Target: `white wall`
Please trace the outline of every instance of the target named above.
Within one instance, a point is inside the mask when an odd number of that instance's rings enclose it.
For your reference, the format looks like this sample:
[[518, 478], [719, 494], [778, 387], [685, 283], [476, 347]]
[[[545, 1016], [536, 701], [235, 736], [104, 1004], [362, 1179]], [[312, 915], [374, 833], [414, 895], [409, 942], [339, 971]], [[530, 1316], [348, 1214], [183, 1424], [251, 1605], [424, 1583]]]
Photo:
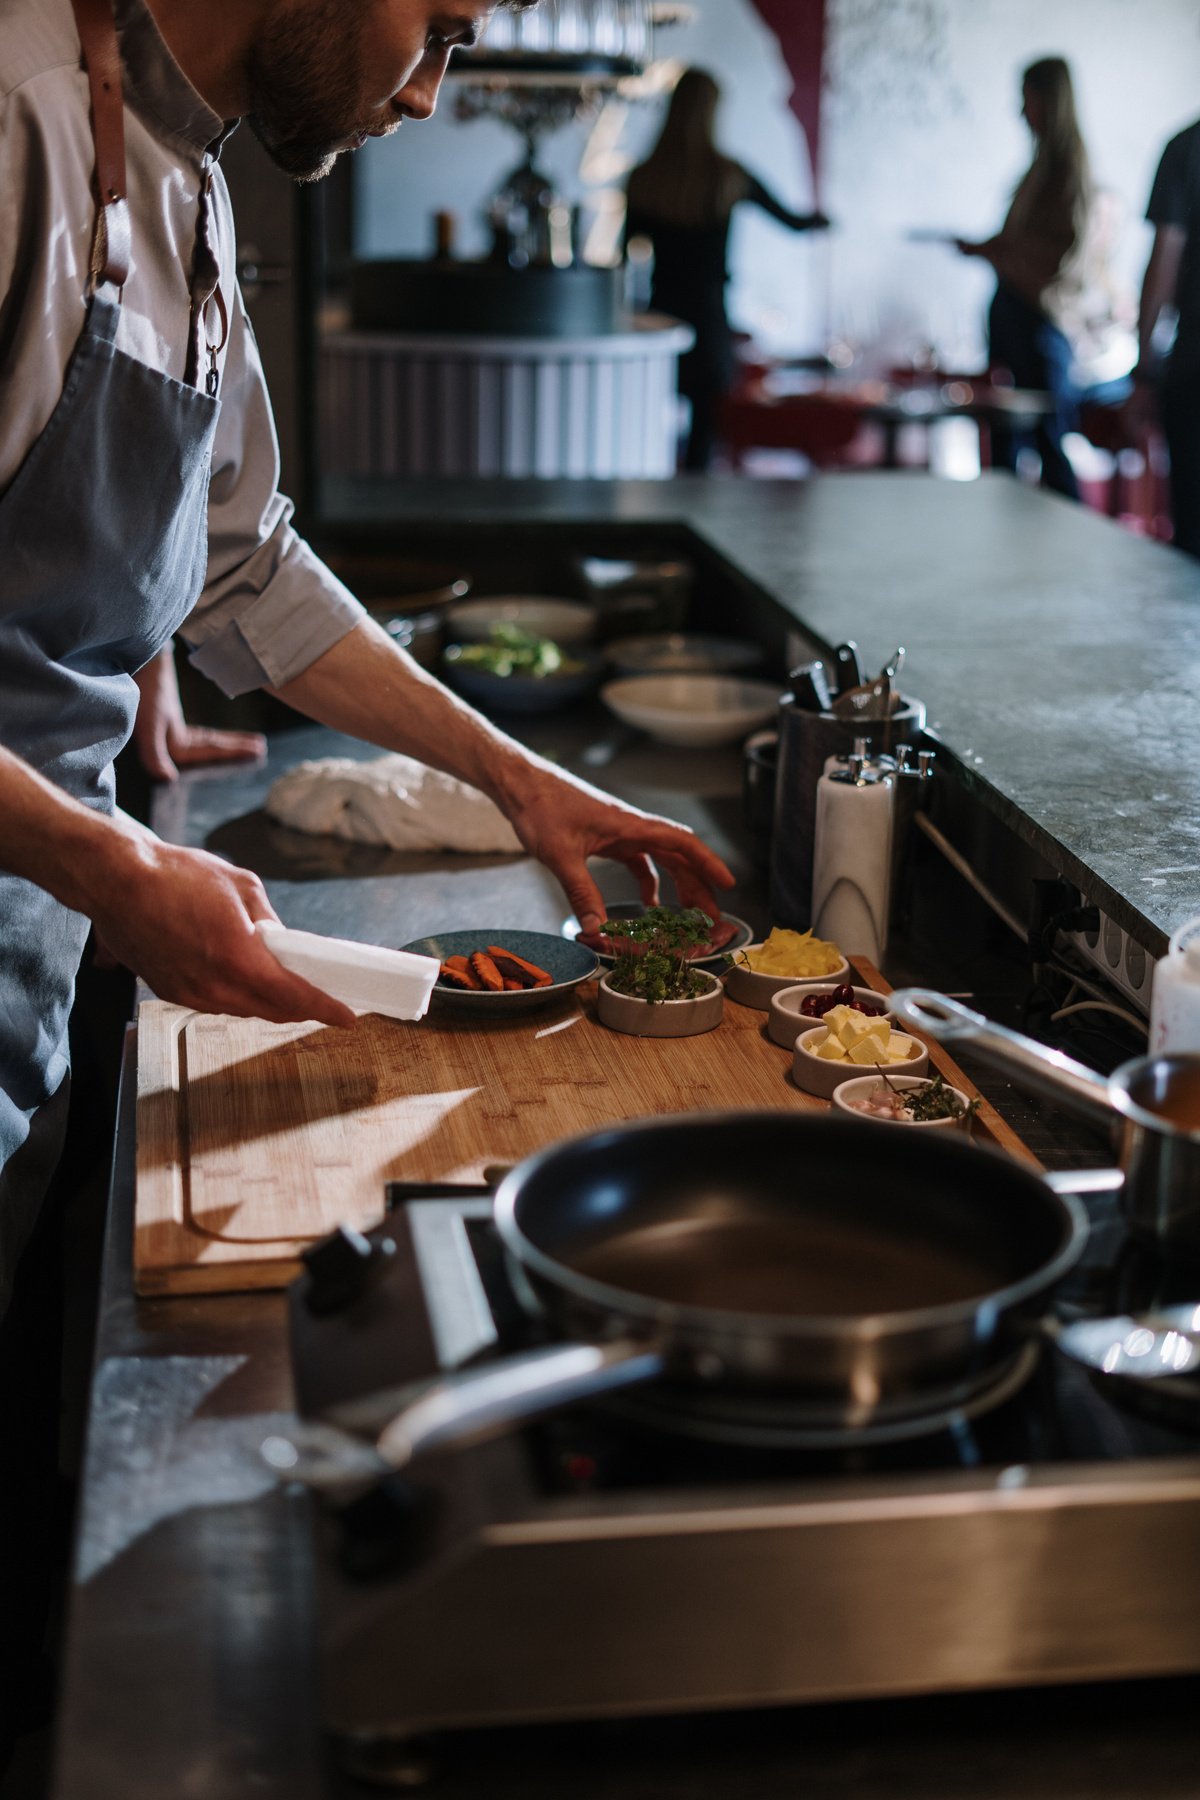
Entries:
[[[991, 284], [986, 270], [942, 248], [907, 243], [906, 229], [934, 225], [967, 235], [993, 231], [1028, 157], [1029, 138], [1018, 116], [1020, 68], [1041, 54], [1064, 53], [1073, 65], [1084, 130], [1098, 181], [1115, 194], [1125, 216], [1117, 262], [1135, 289], [1149, 242], [1141, 217], [1161, 145], [1200, 111], [1200, 4], [1195, 0], [831, 0], [821, 202], [840, 225], [826, 240], [796, 238], [751, 208], [740, 208], [734, 232], [731, 310], [736, 320], [776, 349], [815, 350], [833, 334], [873, 348], [868, 360], [886, 363], [931, 340], [945, 359], [975, 361], [982, 348], [981, 322]], [[463, 254], [482, 251], [485, 199], [520, 155], [518, 139], [492, 121], [458, 125], [447, 93], [435, 119], [362, 151], [356, 160], [361, 255], [423, 255], [430, 245], [430, 214], [444, 208], [458, 214]], [[694, 22], [660, 34], [660, 51], [712, 69], [726, 92], [719, 125], [722, 143], [791, 205], [807, 206], [813, 198], [804, 136], [788, 107], [789, 78], [778, 46], [749, 0], [697, 0]], [[572, 200], [587, 200], [579, 169], [589, 131], [572, 125], [548, 140], [542, 164]], [[637, 161], [655, 136], [659, 111], [650, 105], [609, 120], [620, 161]]]
[[1125, 218], [1115, 262], [1135, 293], [1150, 241], [1142, 217], [1159, 154], [1167, 138], [1200, 113], [1200, 7], [1192, 0], [834, 0], [826, 129], [829, 148], [826, 204], [843, 225], [831, 247], [831, 327], [875, 338], [900, 355], [927, 336], [948, 360], [979, 354], [982, 317], [993, 283], [985, 267], [958, 259], [951, 250], [905, 243], [903, 233], [910, 226], [945, 227], [963, 235], [986, 235], [996, 228], [1029, 155], [1029, 136], [1018, 115], [1021, 67], [1043, 54], [1064, 54], [1072, 65], [1082, 125], [1097, 182], [1114, 193]]

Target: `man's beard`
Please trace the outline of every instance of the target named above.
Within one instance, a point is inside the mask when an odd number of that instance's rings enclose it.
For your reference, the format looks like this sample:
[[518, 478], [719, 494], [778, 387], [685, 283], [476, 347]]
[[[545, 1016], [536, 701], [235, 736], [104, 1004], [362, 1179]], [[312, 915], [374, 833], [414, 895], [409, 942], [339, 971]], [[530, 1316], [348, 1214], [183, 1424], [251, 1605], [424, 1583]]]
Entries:
[[252, 48], [248, 71], [250, 104], [245, 118], [274, 162], [299, 182], [315, 181], [328, 174], [344, 141], [367, 127], [356, 122], [363, 89], [359, 32], [347, 26], [345, 0], [311, 0], [305, 8], [270, 19]]

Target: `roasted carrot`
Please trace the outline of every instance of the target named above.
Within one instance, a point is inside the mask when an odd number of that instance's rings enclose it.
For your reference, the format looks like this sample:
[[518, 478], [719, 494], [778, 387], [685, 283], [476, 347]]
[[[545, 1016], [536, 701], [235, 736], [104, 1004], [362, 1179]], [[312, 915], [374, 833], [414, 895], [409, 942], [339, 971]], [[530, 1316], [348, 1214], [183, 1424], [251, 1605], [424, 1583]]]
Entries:
[[522, 989], [532, 988], [537, 985], [532, 975], [526, 973], [511, 960], [508, 955], [496, 947], [488, 947], [487, 954], [491, 957], [506, 983]]
[[489, 953], [475, 952], [468, 959], [470, 971], [484, 988], [490, 991], [501, 992], [504, 988], [504, 978]]
[[520, 981], [523, 986], [538, 986], [553, 985], [553, 976], [548, 972], [522, 958], [514, 952], [502, 946], [492, 945], [487, 947], [487, 955], [493, 959], [503, 975], [511, 976]]
[[461, 989], [476, 990], [483, 985], [475, 979], [468, 967], [465, 958], [452, 958], [441, 963], [439, 979], [454, 987]]
[[521, 991], [524, 985], [519, 981], [506, 976], [504, 979], [504, 987], [505, 991]]

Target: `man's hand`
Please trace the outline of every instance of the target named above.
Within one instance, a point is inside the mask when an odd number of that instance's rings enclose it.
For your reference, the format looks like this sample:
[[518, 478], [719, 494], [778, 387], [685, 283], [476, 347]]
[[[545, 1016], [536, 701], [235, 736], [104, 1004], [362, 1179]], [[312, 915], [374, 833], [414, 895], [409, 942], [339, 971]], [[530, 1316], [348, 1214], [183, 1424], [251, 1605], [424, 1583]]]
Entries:
[[340, 1002], [285, 969], [265, 947], [254, 928], [256, 920], [277, 918], [257, 877], [205, 852], [167, 845], [139, 827], [122, 822], [105, 825], [105, 846], [92, 862], [81, 900], [107, 953], [145, 980], [159, 998], [202, 1011], [283, 1022], [314, 1020], [336, 1027], [352, 1027], [357, 1016]]
[[138, 672], [136, 679], [141, 694], [132, 740], [143, 767], [154, 780], [175, 781], [181, 767], [196, 765], [260, 759], [266, 752], [266, 739], [260, 734], [189, 726], [184, 717], [176, 677], [173, 649], [169, 645]]
[[721, 912], [712, 890], [729, 888], [735, 879], [722, 861], [685, 828], [613, 800], [518, 745], [414, 663], [375, 623], [364, 621], [278, 694], [290, 705], [333, 728], [428, 762], [487, 792], [511, 822], [525, 847], [559, 878], [584, 932], [599, 926], [605, 915], [604, 901], [585, 863], [589, 856], [605, 856], [621, 861], [633, 872], [644, 902], [656, 904], [658, 891], [657, 861], [673, 878], [681, 905], [699, 907], [716, 920]]
[[111, 818], [73, 798], [6, 749], [0, 747], [0, 841], [4, 868], [46, 889], [65, 906], [90, 918], [106, 951], [147, 982], [161, 998], [201, 1010], [287, 1022], [313, 1020], [339, 1027], [353, 1026], [357, 1016], [348, 1007], [282, 968], [253, 930], [256, 920], [276, 918], [257, 877], [204, 852], [170, 846], [120, 812]]
[[729, 889], [735, 880], [723, 861], [685, 828], [610, 799], [581, 781], [543, 765], [527, 765], [520, 770], [521, 794], [504, 807], [525, 847], [557, 876], [585, 935], [597, 932], [606, 915], [605, 903], [585, 859], [600, 855], [622, 862], [634, 874], [643, 903], [656, 905], [659, 897], [658, 866], [666, 870], [673, 880], [681, 907], [698, 907], [718, 922], [722, 911], [712, 889]]

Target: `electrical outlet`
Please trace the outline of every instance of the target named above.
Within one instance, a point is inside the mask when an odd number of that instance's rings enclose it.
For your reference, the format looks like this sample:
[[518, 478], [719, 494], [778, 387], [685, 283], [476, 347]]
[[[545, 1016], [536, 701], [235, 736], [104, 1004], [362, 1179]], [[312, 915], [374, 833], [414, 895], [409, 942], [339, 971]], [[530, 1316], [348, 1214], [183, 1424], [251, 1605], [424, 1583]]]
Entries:
[[1145, 1016], [1149, 1015], [1154, 960], [1137, 940], [1101, 911], [1097, 915], [1095, 926], [1082, 931], [1070, 931], [1063, 934], [1064, 939], [1114, 987], [1135, 1010]]

